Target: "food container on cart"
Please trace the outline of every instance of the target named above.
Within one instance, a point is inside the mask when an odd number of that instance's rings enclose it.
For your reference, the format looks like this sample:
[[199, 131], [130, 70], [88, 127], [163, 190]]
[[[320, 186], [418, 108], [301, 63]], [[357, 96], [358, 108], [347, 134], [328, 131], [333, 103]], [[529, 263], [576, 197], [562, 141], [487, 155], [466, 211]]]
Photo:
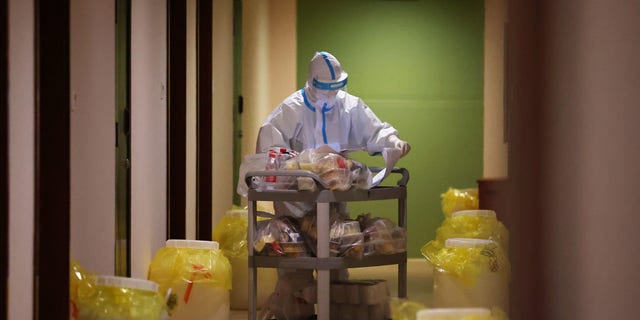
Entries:
[[509, 294], [508, 287], [510, 275], [510, 265], [500, 247], [493, 240], [466, 238], [452, 238], [446, 240], [444, 248], [430, 258], [434, 268], [433, 306], [437, 308], [456, 308], [467, 307], [492, 308], [497, 307], [507, 312], [509, 303]]
[[168, 297], [167, 303], [171, 319], [201, 319], [205, 320], [228, 319], [230, 312], [229, 290], [231, 289], [231, 265], [220, 249], [218, 243], [214, 241], [176, 240], [166, 240], [166, 246], [158, 250], [149, 268], [149, 279], [155, 281], [159, 284], [160, 292]]

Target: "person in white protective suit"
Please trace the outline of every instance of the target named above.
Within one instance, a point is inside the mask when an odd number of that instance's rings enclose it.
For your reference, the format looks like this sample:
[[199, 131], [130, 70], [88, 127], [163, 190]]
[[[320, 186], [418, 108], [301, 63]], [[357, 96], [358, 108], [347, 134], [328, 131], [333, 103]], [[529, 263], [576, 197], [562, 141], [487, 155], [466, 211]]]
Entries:
[[[306, 149], [315, 148], [326, 145], [343, 154], [355, 151], [365, 150], [371, 154], [382, 152], [384, 148], [395, 148], [400, 150], [403, 157], [410, 151], [410, 145], [399, 138], [397, 130], [387, 123], [381, 121], [361, 99], [345, 91], [348, 78], [339, 61], [329, 52], [316, 52], [310, 63], [306, 84], [303, 88], [293, 93], [271, 112], [259, 130], [256, 148], [256, 153], [266, 153], [270, 148], [277, 147], [287, 148], [300, 152]], [[281, 203], [275, 202], [274, 207], [277, 214], [301, 217], [313, 209], [313, 204], [305, 203]]]
[[[273, 110], [261, 126], [257, 140], [256, 153], [266, 153], [272, 148], [286, 148], [301, 152], [307, 149], [316, 148], [326, 145], [343, 154], [363, 150], [373, 154], [380, 153], [386, 148], [399, 149], [402, 157], [410, 151], [410, 145], [399, 138], [397, 130], [387, 123], [381, 121], [360, 98], [346, 92], [348, 76], [337, 59], [329, 52], [316, 52], [311, 60], [306, 84], [303, 88], [293, 93]], [[275, 215], [286, 215], [300, 218], [315, 210], [315, 203], [291, 202], [274, 202]], [[306, 279], [312, 282], [313, 275], [311, 270], [279, 270], [279, 286], [284, 278], [294, 276], [298, 279]], [[278, 292], [270, 297], [271, 308], [282, 309], [286, 304], [284, 296], [292, 293]], [[312, 306], [307, 310], [301, 310], [299, 314], [275, 314], [278, 319], [294, 319], [314, 311]], [[331, 210], [348, 218], [348, 214], [344, 203], [332, 203]], [[344, 280], [348, 278], [348, 270], [335, 270], [330, 273], [333, 280]]]

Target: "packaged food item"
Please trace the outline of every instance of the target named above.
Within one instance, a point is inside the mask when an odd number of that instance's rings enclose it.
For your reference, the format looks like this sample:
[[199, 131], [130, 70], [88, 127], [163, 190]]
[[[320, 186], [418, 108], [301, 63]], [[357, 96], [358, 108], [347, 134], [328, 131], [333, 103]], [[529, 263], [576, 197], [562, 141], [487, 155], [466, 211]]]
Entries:
[[246, 197], [248, 193], [249, 188], [257, 188], [261, 185], [263, 181], [263, 177], [252, 177], [249, 186], [246, 182], [245, 177], [248, 172], [265, 170], [269, 158], [268, 154], [264, 153], [255, 154], [245, 155], [241, 164], [240, 163], [238, 181], [236, 192], [240, 195]]
[[446, 240], [444, 248], [427, 257], [434, 267], [433, 306], [439, 308], [473, 307], [488, 308], [498, 307], [502, 310], [508, 310], [508, 298], [509, 294], [508, 287], [510, 276], [510, 266], [508, 260], [500, 247], [493, 240], [464, 238], [452, 238]]
[[364, 235], [360, 230], [360, 225], [358, 221], [352, 220], [337, 220], [332, 223], [330, 231], [330, 256], [343, 257], [351, 257], [360, 258], [363, 254]]
[[406, 251], [406, 232], [404, 228], [399, 227], [392, 221], [390, 219], [378, 217], [374, 218], [373, 219], [369, 213], [358, 216], [357, 219], [360, 223], [362, 231], [364, 235], [364, 256], [379, 255], [392, 254]]
[[310, 255], [310, 251], [299, 231], [296, 220], [287, 216], [280, 216], [264, 221], [259, 221], [256, 234], [256, 238], [254, 242], [254, 249], [256, 254], [270, 256], [280, 256], [301, 257]]
[[231, 287], [231, 265], [220, 249], [218, 243], [213, 241], [181, 240], [167, 240], [165, 247], [158, 250], [149, 268], [149, 279], [158, 283], [161, 293], [169, 296], [168, 306], [171, 319], [227, 319], [230, 313], [229, 294]]
[[[350, 257], [359, 258], [363, 256], [364, 235], [360, 230], [360, 224], [358, 221], [345, 218], [345, 214], [332, 210], [329, 216], [330, 231], [329, 238], [329, 244], [330, 256], [335, 257]], [[317, 214], [306, 214], [300, 221], [300, 229], [306, 242], [308, 247], [315, 256], [317, 253]]]

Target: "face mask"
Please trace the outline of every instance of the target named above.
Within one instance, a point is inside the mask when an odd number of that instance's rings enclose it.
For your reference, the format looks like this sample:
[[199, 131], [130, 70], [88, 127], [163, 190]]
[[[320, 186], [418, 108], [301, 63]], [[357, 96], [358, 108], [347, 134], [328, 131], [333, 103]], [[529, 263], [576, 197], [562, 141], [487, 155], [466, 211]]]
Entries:
[[319, 105], [324, 105], [326, 102], [327, 106], [331, 106], [335, 105], [336, 99], [336, 98], [338, 91], [336, 90], [318, 90], [316, 95]]

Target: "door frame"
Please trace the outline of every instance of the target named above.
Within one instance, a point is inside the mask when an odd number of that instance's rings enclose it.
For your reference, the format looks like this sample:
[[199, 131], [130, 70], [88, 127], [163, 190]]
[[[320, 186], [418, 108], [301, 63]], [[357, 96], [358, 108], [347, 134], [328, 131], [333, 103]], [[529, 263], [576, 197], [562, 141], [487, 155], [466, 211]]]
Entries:
[[35, 0], [35, 150], [34, 275], [34, 319], [69, 319], [69, 300], [70, 190], [70, 17], [70, 0]]
[[213, 99], [212, 84], [212, 69], [212, 23], [213, 7], [212, 0], [197, 0], [196, 9], [196, 58], [197, 78], [196, 82], [197, 108], [197, 120], [196, 179], [196, 240], [212, 240], [212, 235], [212, 148], [212, 105]]
[[0, 195], [0, 299], [0, 318], [4, 319], [8, 318], [8, 309], [7, 305], [8, 293], [8, 215], [9, 210], [8, 197], [9, 180], [8, 159], [8, 140], [9, 136], [8, 132], [9, 128], [8, 123], [8, 28], [8, 11], [7, 0], [0, 0], [0, 21], [4, 22], [0, 30], [0, 129], [0, 155]]

